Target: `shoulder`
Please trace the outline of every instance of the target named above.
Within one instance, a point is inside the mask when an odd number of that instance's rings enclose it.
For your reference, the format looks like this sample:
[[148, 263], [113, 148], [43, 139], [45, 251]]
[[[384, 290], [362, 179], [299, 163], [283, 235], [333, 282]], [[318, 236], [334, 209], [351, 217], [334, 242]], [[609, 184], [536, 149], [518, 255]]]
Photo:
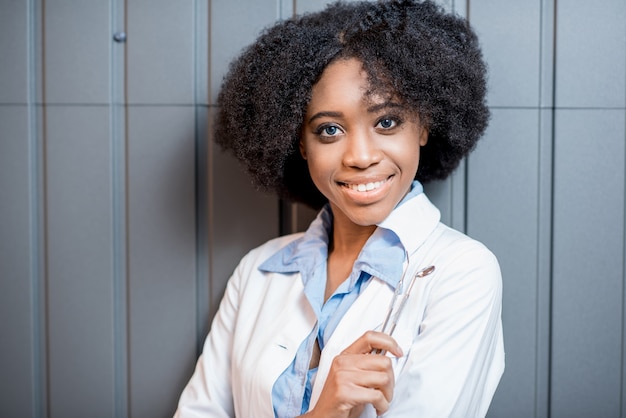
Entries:
[[303, 233], [297, 233], [283, 236], [272, 239], [257, 247], [249, 251], [241, 260], [236, 270], [241, 274], [249, 273], [255, 270], [264, 262], [269, 258], [287, 246], [293, 243], [298, 239], [302, 237]]
[[442, 223], [439, 223], [434, 233], [435, 239], [434, 245], [444, 248], [449, 251], [453, 257], [462, 256], [467, 253], [470, 253], [475, 256], [480, 256], [480, 258], [491, 259], [496, 262], [495, 256], [491, 250], [483, 243], [465, 234]]
[[440, 223], [435, 230], [427, 243], [429, 255], [438, 272], [438, 277], [443, 278], [447, 281], [460, 282], [474, 286], [478, 286], [486, 291], [499, 293], [501, 288], [501, 272], [497, 258], [489, 248], [481, 242], [445, 225]]

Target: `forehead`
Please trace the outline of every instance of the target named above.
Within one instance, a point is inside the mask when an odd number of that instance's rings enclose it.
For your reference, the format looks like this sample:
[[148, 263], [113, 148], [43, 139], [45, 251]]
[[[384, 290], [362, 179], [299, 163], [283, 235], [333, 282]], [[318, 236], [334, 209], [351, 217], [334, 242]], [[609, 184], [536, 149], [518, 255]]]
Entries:
[[353, 58], [348, 59], [342, 59], [331, 62], [324, 70], [320, 78], [313, 87], [313, 92], [323, 91], [329, 88], [336, 88], [346, 84], [355, 85], [365, 89], [367, 86], [367, 75], [364, 70], [361, 62]]
[[312, 87], [309, 107], [330, 106], [336, 103], [361, 105], [366, 104], [375, 104], [390, 100], [394, 96], [385, 97], [372, 91], [370, 80], [367, 73], [364, 68], [362, 62], [355, 58], [348, 58], [346, 59], [339, 59], [332, 62], [326, 67], [317, 83]]

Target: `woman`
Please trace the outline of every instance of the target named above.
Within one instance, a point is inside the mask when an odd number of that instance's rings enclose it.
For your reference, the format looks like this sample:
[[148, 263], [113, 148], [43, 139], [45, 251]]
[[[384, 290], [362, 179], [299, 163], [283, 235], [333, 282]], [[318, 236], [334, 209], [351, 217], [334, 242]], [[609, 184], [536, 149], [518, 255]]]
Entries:
[[[447, 177], [471, 150], [486, 128], [489, 116], [485, 101], [485, 69], [476, 37], [463, 19], [447, 14], [433, 3], [406, 0], [333, 4], [321, 12], [282, 22], [269, 29], [234, 62], [220, 92], [216, 140], [245, 163], [257, 186], [322, 210], [306, 232], [275, 239], [248, 253], [232, 275], [194, 374], [181, 397], [176, 417], [377, 417], [484, 417], [504, 368], [501, 322], [501, 278], [497, 260], [485, 246], [439, 223], [440, 214], [423, 193], [422, 182]], [[383, 327], [394, 292], [404, 294], [411, 288], [406, 304], [398, 314], [394, 333]]]

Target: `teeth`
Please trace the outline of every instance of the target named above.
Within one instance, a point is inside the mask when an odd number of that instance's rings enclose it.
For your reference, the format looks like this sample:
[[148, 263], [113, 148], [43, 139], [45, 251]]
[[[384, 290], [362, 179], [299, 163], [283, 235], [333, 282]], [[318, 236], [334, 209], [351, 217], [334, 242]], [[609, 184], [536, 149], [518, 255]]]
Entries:
[[346, 186], [352, 190], [361, 192], [370, 191], [378, 188], [387, 181], [379, 181], [377, 182], [373, 182], [361, 184], [347, 184]]

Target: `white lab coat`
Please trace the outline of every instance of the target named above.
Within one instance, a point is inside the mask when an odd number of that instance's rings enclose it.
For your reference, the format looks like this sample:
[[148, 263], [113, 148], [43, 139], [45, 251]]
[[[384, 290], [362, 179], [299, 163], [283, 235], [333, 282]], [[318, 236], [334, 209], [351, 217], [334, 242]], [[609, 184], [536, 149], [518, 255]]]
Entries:
[[[392, 360], [396, 382], [393, 401], [385, 417], [460, 417], [484, 417], [504, 369], [504, 355], [501, 322], [501, 277], [498, 264], [492, 253], [480, 243], [441, 224], [439, 212], [422, 193], [400, 206], [380, 227], [412, 219], [412, 226], [396, 229], [410, 256], [408, 275], [432, 264], [436, 271], [416, 283], [393, 336], [402, 348], [404, 357]], [[292, 361], [300, 344], [309, 334], [317, 320], [303, 292], [303, 284], [298, 274], [262, 273], [256, 267], [299, 235], [275, 239], [252, 251], [241, 261], [230, 280], [193, 376], [181, 396], [175, 418], [212, 417], [273, 418], [271, 390], [275, 381]], [[374, 276], [338, 325], [322, 352], [310, 404], [315, 405], [323, 387], [333, 358], [368, 330], [381, 328], [393, 290]], [[375, 410], [369, 404], [361, 417], [376, 417]]]

